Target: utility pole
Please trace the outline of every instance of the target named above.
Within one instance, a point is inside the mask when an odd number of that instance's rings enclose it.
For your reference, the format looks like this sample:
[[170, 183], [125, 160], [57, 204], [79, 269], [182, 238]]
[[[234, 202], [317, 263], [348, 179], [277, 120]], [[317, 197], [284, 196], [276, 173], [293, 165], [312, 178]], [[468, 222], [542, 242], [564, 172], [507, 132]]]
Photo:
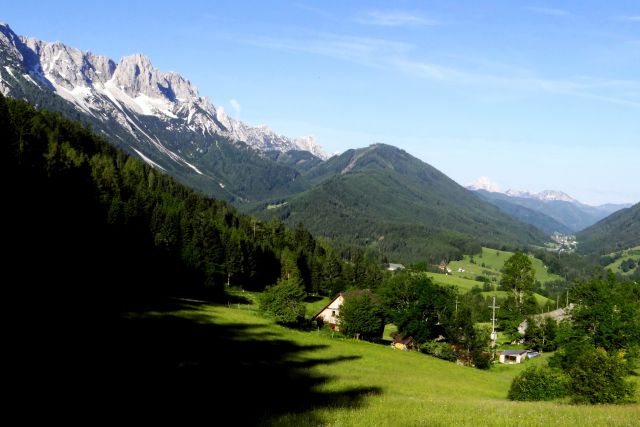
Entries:
[[496, 298], [497, 297], [493, 296], [493, 301], [492, 306], [489, 306], [489, 308], [492, 308], [492, 327], [491, 340], [491, 344], [493, 356], [495, 359], [495, 350], [496, 344], [497, 334], [495, 330], [495, 322], [496, 324], [495, 312], [496, 308], [499, 308], [499, 306], [496, 306]]
[[458, 298], [456, 295], [455, 306], [455, 311], [457, 314], [458, 310]]
[[566, 306], [568, 309], [569, 305], [568, 301], [569, 297], [569, 292], [567, 289], [566, 298]]

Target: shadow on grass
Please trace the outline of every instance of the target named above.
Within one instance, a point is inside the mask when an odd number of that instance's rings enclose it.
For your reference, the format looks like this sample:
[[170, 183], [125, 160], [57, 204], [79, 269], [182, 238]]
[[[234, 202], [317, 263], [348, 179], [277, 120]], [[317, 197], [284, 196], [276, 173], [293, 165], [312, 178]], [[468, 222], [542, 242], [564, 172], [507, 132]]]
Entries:
[[[321, 345], [302, 345], [279, 337], [261, 324], [225, 324], [224, 319], [219, 317], [211, 324], [211, 316], [197, 310], [198, 303], [193, 301], [186, 305], [173, 301], [147, 307], [143, 310], [121, 318], [105, 330], [99, 341], [74, 369], [81, 367], [86, 376], [82, 381], [84, 389], [116, 390], [109, 400], [115, 408], [133, 410], [138, 413], [152, 411], [157, 415], [159, 411], [183, 412], [191, 417], [207, 417], [217, 420], [233, 420], [233, 425], [256, 425], [277, 423], [277, 417], [298, 413], [306, 425], [324, 425], [314, 410], [324, 408], [358, 408], [367, 396], [381, 393], [381, 389], [373, 387], [355, 387], [337, 391], [322, 391], [319, 386], [332, 381], [330, 377], [313, 372], [310, 368], [357, 359], [361, 356], [335, 357], [315, 357], [314, 352], [327, 346]], [[174, 310], [181, 310], [176, 316]]]

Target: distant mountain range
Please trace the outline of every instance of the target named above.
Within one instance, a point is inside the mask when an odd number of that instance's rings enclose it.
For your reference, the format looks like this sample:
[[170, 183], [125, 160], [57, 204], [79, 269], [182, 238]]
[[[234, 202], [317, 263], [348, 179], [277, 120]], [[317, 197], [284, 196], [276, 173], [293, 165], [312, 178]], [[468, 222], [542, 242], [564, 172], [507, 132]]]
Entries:
[[508, 190], [502, 193], [498, 186], [484, 177], [466, 187], [470, 190], [474, 191], [477, 196], [499, 208], [504, 212], [523, 222], [533, 225], [548, 234], [556, 232], [567, 234], [573, 234], [590, 226], [617, 211], [632, 206], [629, 204], [607, 204], [599, 206], [591, 206], [580, 202], [565, 193], [560, 191], [548, 190], [536, 193], [526, 191]]

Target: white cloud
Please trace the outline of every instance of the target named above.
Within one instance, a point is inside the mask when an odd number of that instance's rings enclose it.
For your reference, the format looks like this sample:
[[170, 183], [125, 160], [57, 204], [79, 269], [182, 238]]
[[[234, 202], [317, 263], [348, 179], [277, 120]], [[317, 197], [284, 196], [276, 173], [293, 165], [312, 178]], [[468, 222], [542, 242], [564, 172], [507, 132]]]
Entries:
[[560, 17], [564, 17], [569, 16], [572, 14], [562, 9], [549, 8], [539, 7], [527, 7], [527, 10], [540, 14], [551, 16]]
[[412, 13], [403, 11], [389, 11], [371, 10], [360, 13], [356, 18], [356, 22], [367, 25], [383, 26], [387, 27], [410, 26], [433, 26], [438, 24], [435, 20], [422, 16], [416, 13]]
[[239, 115], [241, 111], [241, 107], [240, 102], [235, 99], [231, 99], [229, 102], [234, 111], [235, 111], [236, 115]]

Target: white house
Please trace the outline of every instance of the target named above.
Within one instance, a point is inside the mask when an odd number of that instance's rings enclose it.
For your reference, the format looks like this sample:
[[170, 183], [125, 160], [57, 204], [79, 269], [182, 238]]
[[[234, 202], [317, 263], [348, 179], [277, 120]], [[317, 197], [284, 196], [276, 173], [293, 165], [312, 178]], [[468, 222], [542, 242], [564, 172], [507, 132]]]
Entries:
[[499, 352], [499, 362], [505, 364], [514, 364], [521, 363], [527, 356], [527, 350], [504, 350]]
[[339, 331], [339, 319], [338, 319], [340, 307], [344, 301], [344, 293], [340, 293], [322, 309], [319, 313], [315, 315], [313, 319], [317, 322], [321, 321], [328, 324], [330, 328]]
[[354, 290], [340, 293], [332, 300], [319, 312], [311, 319], [319, 323], [322, 322], [328, 324], [330, 328], [339, 331], [339, 319], [340, 309], [345, 299], [351, 296], [359, 296], [363, 294], [367, 294], [371, 295], [371, 291], [367, 289], [363, 290]]

